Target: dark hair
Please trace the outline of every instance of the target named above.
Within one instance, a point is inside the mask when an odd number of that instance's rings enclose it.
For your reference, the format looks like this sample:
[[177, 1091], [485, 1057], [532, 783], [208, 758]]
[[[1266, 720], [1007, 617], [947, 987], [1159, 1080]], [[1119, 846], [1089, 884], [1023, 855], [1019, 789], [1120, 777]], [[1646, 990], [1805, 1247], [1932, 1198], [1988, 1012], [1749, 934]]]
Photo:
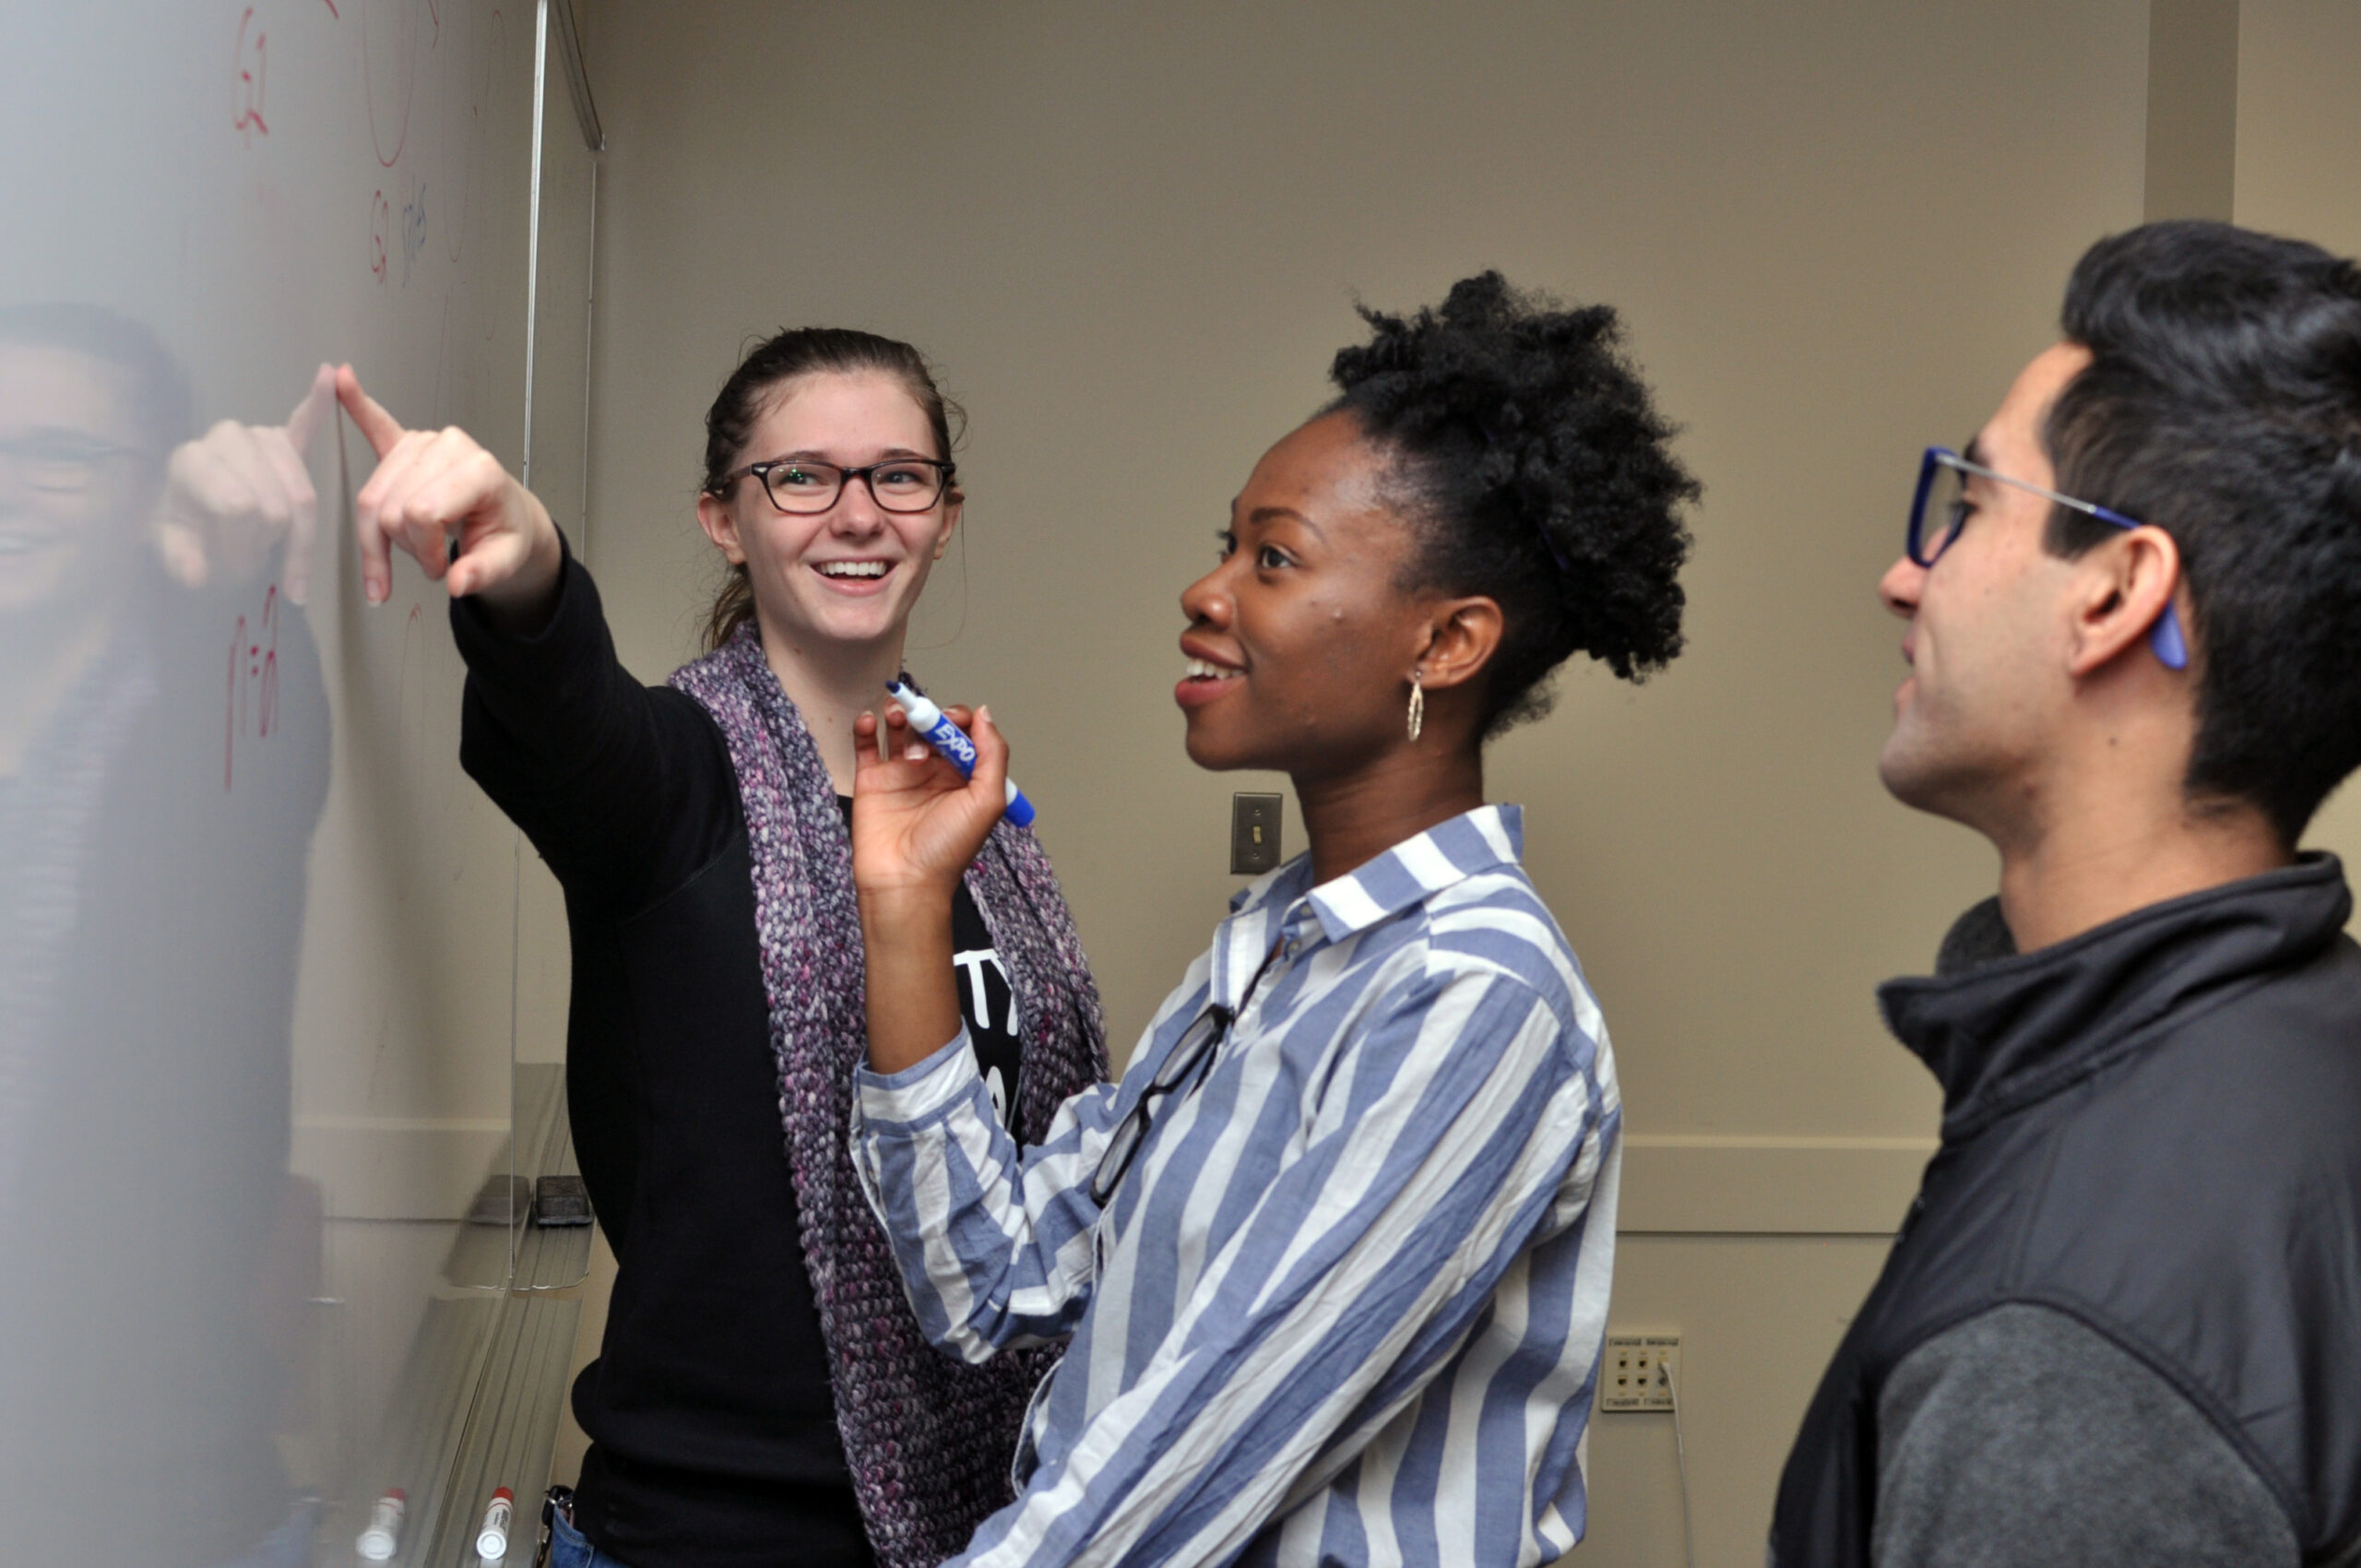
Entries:
[[194, 401], [189, 385], [176, 360], [148, 327], [125, 315], [98, 305], [75, 303], [36, 303], [0, 306], [0, 342], [29, 347], [60, 349], [88, 356], [123, 372], [129, 383], [129, 410], [144, 433], [153, 457], [160, 461], [194, 433]]
[[[806, 327], [782, 330], [750, 349], [719, 391], [707, 414], [703, 492], [718, 496], [730, 488], [724, 478], [737, 465], [773, 393], [784, 383], [807, 374], [878, 372], [896, 376], [928, 418], [942, 460], [952, 458], [955, 431], [965, 431], [965, 411], [943, 395], [925, 357], [910, 344], [856, 329]], [[754, 613], [753, 589], [745, 565], [731, 566], [708, 613], [704, 646], [709, 651], [728, 641]]]
[[1679, 653], [1684, 595], [1677, 577], [1691, 543], [1679, 511], [1702, 491], [1667, 449], [1674, 428], [1655, 412], [1647, 387], [1620, 350], [1621, 330], [1611, 306], [1562, 307], [1544, 296], [1521, 293], [1491, 271], [1455, 283], [1442, 306], [1407, 318], [1360, 309], [1372, 340], [1337, 353], [1330, 374], [1343, 392], [1328, 410], [1347, 411], [1393, 455], [1421, 538], [1406, 588], [1491, 596], [1503, 609], [1504, 636], [1486, 672], [1486, 736], [1548, 711], [1548, 676], [1574, 651], [1584, 651], [1635, 683]]
[[[2184, 789], [2193, 803], [2236, 799], [2259, 806], [2291, 848], [2327, 793], [2361, 761], [2361, 269], [2316, 246], [2213, 222], [2172, 220], [2103, 239], [2077, 263], [2061, 313], [2065, 338], [2090, 350], [2092, 361], [2057, 397], [2043, 434], [2063, 492], [2165, 529], [2177, 540], [2193, 607], [2197, 730]], [[2047, 544], [2058, 555], [2075, 556], [2118, 530], [2054, 507]]]

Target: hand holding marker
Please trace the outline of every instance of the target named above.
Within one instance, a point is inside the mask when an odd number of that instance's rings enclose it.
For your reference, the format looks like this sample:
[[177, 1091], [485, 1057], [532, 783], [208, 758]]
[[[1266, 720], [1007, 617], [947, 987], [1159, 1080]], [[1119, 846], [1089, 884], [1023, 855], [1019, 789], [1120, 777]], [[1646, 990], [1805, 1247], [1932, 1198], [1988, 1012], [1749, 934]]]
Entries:
[[[932, 702], [902, 683], [888, 683], [887, 691], [903, 708], [912, 727], [965, 776], [971, 777], [978, 755], [971, 739]], [[1006, 783], [1005, 819], [1018, 826], [1030, 826], [1036, 814], [1031, 804], [1011, 778]]]

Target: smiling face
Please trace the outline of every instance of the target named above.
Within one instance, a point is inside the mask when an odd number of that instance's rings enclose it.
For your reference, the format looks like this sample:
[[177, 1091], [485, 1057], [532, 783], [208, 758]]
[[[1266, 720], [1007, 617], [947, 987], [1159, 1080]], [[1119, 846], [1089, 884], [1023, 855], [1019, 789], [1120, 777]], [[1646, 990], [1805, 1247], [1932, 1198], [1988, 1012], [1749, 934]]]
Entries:
[[[1881, 751], [1879, 772], [1888, 790], [1905, 803], [1981, 827], [1994, 826], [1993, 815], [2021, 809], [2037, 781], [2057, 725], [2069, 719], [2075, 564], [2043, 548], [2051, 503], [2023, 489], [1971, 475], [1965, 487], [1966, 522], [1931, 569], [1899, 559], [1880, 582], [1880, 598], [1910, 624], [1902, 649], [1912, 671], [1894, 695], [1895, 723]], [[2089, 362], [2088, 350], [2060, 343], [2029, 362], [1965, 456], [2013, 479], [2054, 489], [2053, 467], [2041, 437], [2042, 425], [2058, 393]]]
[[[728, 494], [701, 496], [699, 521], [729, 561], [747, 566], [765, 647], [806, 655], [901, 639], [932, 563], [942, 557], [960, 516], [960, 500], [953, 488], [923, 513], [897, 513], [880, 507], [865, 481], [849, 480], [827, 512], [786, 514], [774, 505], [758, 478], [747, 474], [733, 481]], [[927, 414], [900, 381], [885, 372], [811, 373], [772, 390], [740, 462], [798, 458], [859, 469], [897, 456], [942, 459]]]
[[1187, 749], [1192, 759], [1208, 769], [1270, 768], [1306, 781], [1348, 773], [1403, 742], [1407, 678], [1430, 643], [1431, 599], [1397, 586], [1416, 540], [1410, 527], [1386, 498], [1387, 462], [1347, 413], [1315, 418], [1265, 453], [1235, 502], [1220, 564], [1183, 592], [1181, 605], [1191, 623], [1180, 644], [1189, 666], [1175, 695], [1187, 719]]

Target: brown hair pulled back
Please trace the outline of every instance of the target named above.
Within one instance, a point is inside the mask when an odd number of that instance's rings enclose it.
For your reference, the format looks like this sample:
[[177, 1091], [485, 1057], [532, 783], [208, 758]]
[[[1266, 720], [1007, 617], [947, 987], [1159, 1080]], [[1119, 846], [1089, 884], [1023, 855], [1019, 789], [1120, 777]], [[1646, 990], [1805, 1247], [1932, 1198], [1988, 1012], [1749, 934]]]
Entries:
[[[964, 432], [965, 411], [943, 394], [924, 356], [909, 343], [855, 329], [826, 327], [786, 328], [749, 350], [718, 393], [706, 416], [703, 493], [725, 497], [732, 483], [724, 478], [740, 464], [755, 425], [775, 394], [789, 382], [811, 374], [884, 373], [896, 378], [927, 417], [937, 444], [937, 458], [951, 459], [955, 427]], [[731, 565], [708, 612], [704, 643], [708, 652], [728, 641], [754, 613], [753, 590], [745, 564]]]

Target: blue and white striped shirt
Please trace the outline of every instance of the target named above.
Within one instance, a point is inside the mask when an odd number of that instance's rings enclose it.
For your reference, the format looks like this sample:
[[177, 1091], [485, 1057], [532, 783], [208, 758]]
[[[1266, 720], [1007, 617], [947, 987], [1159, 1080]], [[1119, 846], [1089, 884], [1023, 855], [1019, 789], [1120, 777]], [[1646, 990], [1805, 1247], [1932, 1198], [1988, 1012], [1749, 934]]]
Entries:
[[[1519, 809], [1488, 806], [1450, 820], [1319, 887], [1301, 857], [1249, 887], [1151, 1025], [1122, 1079], [1067, 1100], [1042, 1145], [1020, 1150], [995, 1118], [964, 1038], [900, 1074], [857, 1075], [854, 1161], [894, 1243], [918, 1319], [932, 1341], [967, 1360], [1070, 1336], [1068, 1354], [1035, 1396], [1016, 1462], [1018, 1500], [982, 1524], [959, 1563], [1533, 1563], [1560, 1557], [1582, 1537], [1586, 1509], [1580, 1451], [1607, 1316], [1619, 1155], [1619, 1108], [1607, 1032], [1568, 944], [1520, 867]], [[1236, 1015], [1201, 1079], [1161, 1099], [1133, 1164], [1102, 1213], [1090, 1181], [1115, 1129], [1185, 1030], [1211, 1004]]]

